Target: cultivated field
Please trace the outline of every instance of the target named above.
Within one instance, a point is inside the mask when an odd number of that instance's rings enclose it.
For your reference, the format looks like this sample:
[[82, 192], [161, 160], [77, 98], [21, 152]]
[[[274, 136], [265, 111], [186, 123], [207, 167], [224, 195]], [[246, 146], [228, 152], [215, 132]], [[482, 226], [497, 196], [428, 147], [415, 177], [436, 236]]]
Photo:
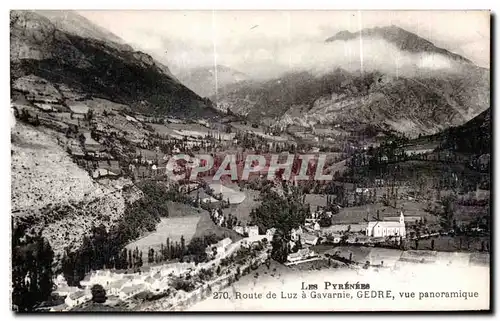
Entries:
[[201, 216], [196, 227], [196, 231], [193, 237], [198, 237], [202, 238], [207, 235], [214, 234], [222, 238], [228, 237], [235, 241], [242, 239], [242, 236], [232, 230], [218, 226], [210, 219], [209, 213], [204, 211]]
[[238, 190], [235, 190], [239, 187], [236, 186], [236, 189], [234, 189], [223, 185], [218, 183], [213, 183], [209, 186], [214, 190], [214, 194], [216, 195], [220, 193], [222, 194], [224, 200], [229, 200], [230, 205], [231, 204], [238, 204], [242, 203], [245, 199], [246, 197], [245, 193]]
[[247, 189], [242, 192], [246, 195], [244, 200], [239, 204], [233, 204], [228, 208], [223, 209], [224, 214], [226, 215], [230, 214], [234, 216], [243, 223], [250, 223], [250, 214], [251, 210], [258, 207], [262, 203], [258, 199], [260, 192], [253, 190]]
[[156, 231], [129, 244], [126, 248], [133, 249], [137, 248], [144, 253], [147, 253], [149, 248], [159, 249], [161, 245], [166, 243], [166, 239], [170, 237], [170, 242], [180, 242], [181, 236], [183, 236], [185, 240], [185, 244], [187, 245], [195, 233], [197, 224], [200, 219], [200, 216], [186, 216], [184, 217], [176, 217], [162, 218], [160, 223], [157, 226]]
[[155, 231], [129, 244], [126, 248], [133, 249], [137, 247], [145, 253], [147, 252], [149, 247], [156, 249], [160, 248], [161, 244], [165, 244], [167, 237], [170, 238], [170, 242], [180, 242], [181, 236], [183, 236], [187, 245], [194, 235], [201, 217], [206, 213], [204, 210], [181, 203], [168, 201], [167, 203], [169, 214], [169, 218], [162, 218]]

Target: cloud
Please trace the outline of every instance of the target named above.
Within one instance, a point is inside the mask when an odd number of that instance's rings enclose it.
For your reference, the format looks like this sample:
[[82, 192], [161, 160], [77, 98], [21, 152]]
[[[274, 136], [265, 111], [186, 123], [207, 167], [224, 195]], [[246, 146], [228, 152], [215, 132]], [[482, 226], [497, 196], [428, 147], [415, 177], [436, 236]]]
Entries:
[[357, 38], [349, 41], [335, 41], [331, 43], [317, 43], [298, 46], [294, 48], [289, 48], [288, 52], [282, 52], [278, 59], [285, 63], [288, 58], [288, 62], [291, 68], [301, 70], [309, 70], [317, 72], [327, 71], [338, 67], [353, 71], [358, 70], [366, 71], [377, 70], [395, 74], [407, 71], [414, 70], [418, 68], [431, 70], [442, 69], [449, 69], [454, 64], [451, 60], [444, 56], [436, 54], [416, 54], [400, 50], [392, 44], [384, 40], [378, 39], [361, 39]]
[[357, 39], [346, 41], [337, 41], [329, 43], [321, 42], [306, 42], [282, 46], [278, 48], [263, 48], [253, 51], [247, 51], [243, 54], [235, 54], [221, 55], [219, 61], [225, 61], [231, 66], [247, 66], [241, 70], [257, 78], [273, 78], [284, 72], [297, 71], [310, 71], [317, 74], [325, 73], [337, 68], [341, 68], [351, 71], [371, 71], [375, 70], [394, 75], [417, 72], [424, 72], [436, 70], [451, 70], [456, 63], [445, 56], [437, 54], [419, 54], [403, 51], [387, 41], [379, 39], [365, 39], [361, 41]]
[[[275, 11], [219, 11], [214, 14], [210, 11], [82, 11], [83, 15], [118, 35], [138, 49], [151, 53], [172, 69], [190, 68], [212, 65], [216, 62], [258, 77], [268, 77], [281, 71], [287, 71], [292, 66], [299, 68], [323, 68], [332, 66], [341, 61], [354, 68], [363, 62], [363, 68], [382, 67], [392, 70], [398, 70], [399, 66], [413, 65], [428, 68], [446, 68], [447, 62], [437, 57], [420, 57], [400, 52], [391, 47], [364, 41], [364, 49], [359, 50], [359, 41], [345, 44], [325, 45], [324, 40], [342, 30], [355, 32], [362, 28], [378, 26], [397, 25], [426, 39], [438, 46], [465, 56], [481, 66], [489, 66], [489, 11]], [[214, 56], [214, 44], [217, 50]], [[251, 29], [256, 24], [258, 28]]]
[[453, 64], [453, 62], [448, 58], [442, 55], [436, 54], [423, 54], [419, 59], [417, 63], [417, 65], [419, 68], [435, 70], [448, 69], [452, 68]]

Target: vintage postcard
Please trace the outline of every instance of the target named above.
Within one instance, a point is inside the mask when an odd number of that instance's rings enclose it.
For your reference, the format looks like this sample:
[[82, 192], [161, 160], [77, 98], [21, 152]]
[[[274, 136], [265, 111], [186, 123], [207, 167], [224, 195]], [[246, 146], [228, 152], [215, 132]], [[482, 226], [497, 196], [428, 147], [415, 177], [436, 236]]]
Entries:
[[221, 11], [42, 11], [10, 11], [11, 175], [11, 309], [17, 312], [238, 311], [490, 311], [490, 295], [492, 140], [490, 86], [490, 11]]

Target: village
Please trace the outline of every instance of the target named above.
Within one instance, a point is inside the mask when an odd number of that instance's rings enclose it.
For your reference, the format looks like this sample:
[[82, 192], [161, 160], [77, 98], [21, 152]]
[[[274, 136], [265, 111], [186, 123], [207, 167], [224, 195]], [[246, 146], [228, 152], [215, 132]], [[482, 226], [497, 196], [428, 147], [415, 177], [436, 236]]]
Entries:
[[[263, 194], [269, 187], [282, 196], [287, 188], [300, 189], [300, 202], [307, 210], [306, 219], [285, 234], [286, 255], [282, 263], [288, 268], [308, 268], [315, 265], [367, 268], [387, 267], [390, 261], [421, 261], [418, 255], [408, 254], [414, 252], [431, 253], [423, 260], [432, 263], [438, 253], [468, 253], [477, 253], [484, 262], [490, 248], [488, 211], [490, 155], [459, 155], [439, 150], [439, 144], [380, 136], [362, 141], [355, 135], [331, 135], [312, 129], [255, 125], [230, 117], [222, 123], [195, 122], [172, 118], [154, 118], [131, 112], [122, 106], [95, 99], [68, 105], [71, 113], [38, 104], [12, 103], [13, 112], [21, 122], [48, 130], [56, 137], [57, 144], [73, 162], [101, 186], [113, 186], [121, 193], [125, 186], [134, 190], [130, 203], [143, 197], [138, 185], [151, 183], [174, 193], [168, 201], [168, 217], [161, 218], [157, 232], [145, 233], [124, 243], [128, 251], [138, 248], [142, 255], [154, 248], [156, 254], [167, 237], [176, 235], [176, 242], [185, 237], [188, 244], [195, 236], [203, 238], [209, 232], [217, 231], [220, 240], [205, 249], [207, 259], [202, 262], [185, 262], [184, 258], [141, 260], [140, 272], [129, 269], [99, 269], [88, 272], [78, 286], [70, 286], [60, 273], [54, 281], [56, 289], [52, 292], [65, 302], [52, 307], [52, 311], [67, 311], [92, 301], [92, 286], [103, 286], [107, 296], [106, 305], [133, 304], [138, 296], [151, 296], [175, 306], [184, 304], [187, 294], [208, 291], [207, 285], [217, 280], [218, 286], [227, 286], [236, 276], [234, 271], [261, 264], [271, 259], [272, 241], [277, 228], [272, 226], [258, 226], [251, 213], [262, 204]], [[269, 179], [270, 159], [273, 154], [285, 157], [307, 153], [328, 155], [324, 164], [324, 173], [333, 176], [330, 181], [296, 180], [301, 164], [293, 162], [291, 179], [285, 183], [281, 172]], [[238, 168], [236, 178], [226, 174], [219, 180], [212, 179], [229, 154], [233, 155]], [[265, 166], [241, 179], [248, 155], [261, 155], [266, 162]], [[191, 175], [200, 163], [200, 154], [211, 154], [214, 162], [212, 168]], [[189, 162], [171, 162], [179, 154], [189, 155]], [[227, 260], [242, 256], [230, 269]], [[171, 173], [183, 175], [184, 179], [172, 181]], [[420, 174], [415, 174], [412, 165], [423, 169]], [[69, 245], [62, 237], [55, 245]], [[390, 255], [378, 254], [377, 250], [392, 251]], [[450, 163], [460, 169], [449, 170]], [[58, 248], [60, 254], [66, 249]]]
[[[191, 291], [212, 281], [210, 280], [200, 279], [193, 281], [198, 274], [205, 274], [216, 277], [228, 273], [233, 270], [223, 261], [240, 257], [239, 250], [253, 250], [252, 258], [259, 257], [263, 261], [268, 259], [267, 249], [270, 243], [266, 240], [272, 237], [273, 230], [265, 235], [259, 235], [251, 232], [249, 236], [235, 242], [228, 238], [223, 239], [215, 244], [208, 246], [206, 252], [209, 259], [205, 262], [196, 264], [194, 262], [186, 263], [177, 262], [146, 267], [135, 273], [130, 273], [123, 271], [100, 270], [91, 272], [80, 283], [80, 287], [69, 287], [62, 275], [57, 276], [55, 283], [56, 287], [55, 294], [65, 298], [63, 304], [51, 308], [51, 311], [64, 311], [92, 300], [91, 287], [98, 284], [104, 288], [108, 296], [108, 302], [126, 301], [144, 291], [163, 298], [180, 289], [175, 289], [176, 280], [192, 280], [192, 287], [182, 289]], [[252, 263], [241, 263], [237, 270], [244, 270]], [[173, 301], [182, 299], [182, 293], [180, 297], [176, 297]]]

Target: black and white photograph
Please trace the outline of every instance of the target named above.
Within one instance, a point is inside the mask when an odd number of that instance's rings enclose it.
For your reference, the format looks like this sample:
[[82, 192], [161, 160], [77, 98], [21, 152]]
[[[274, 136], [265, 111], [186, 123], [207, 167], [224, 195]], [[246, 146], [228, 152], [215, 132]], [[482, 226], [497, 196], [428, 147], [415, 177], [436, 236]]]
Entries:
[[485, 10], [212, 10], [10, 10], [10, 19], [10, 309], [17, 313], [58, 312], [288, 312], [491, 311], [492, 181], [491, 11]]

